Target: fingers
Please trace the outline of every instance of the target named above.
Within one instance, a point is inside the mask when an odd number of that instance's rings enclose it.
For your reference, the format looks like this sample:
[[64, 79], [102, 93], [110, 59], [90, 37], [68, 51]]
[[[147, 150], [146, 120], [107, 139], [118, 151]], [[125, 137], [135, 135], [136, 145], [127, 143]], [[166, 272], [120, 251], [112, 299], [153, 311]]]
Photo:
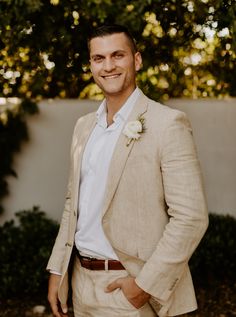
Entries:
[[59, 300], [56, 298], [49, 298], [49, 300], [48, 298], [50, 305], [53, 315], [53, 316], [58, 317], [66, 317], [68, 316], [67, 312], [68, 314], [68, 309], [67, 305], [64, 305], [60, 304]]
[[118, 288], [121, 288], [122, 286], [123, 278], [119, 278], [117, 279], [111, 283], [106, 287], [105, 292], [111, 292]]
[[61, 309], [64, 315], [68, 313], [68, 308], [66, 304], [61, 304]]
[[[61, 276], [53, 274], [50, 274], [49, 282], [48, 287], [48, 301], [49, 301], [52, 312], [55, 317], [62, 317], [62, 316], [66, 317], [67, 312], [68, 310], [67, 305], [60, 305], [60, 303], [58, 297], [58, 290], [61, 277]], [[62, 313], [63, 311], [63, 315]]]
[[53, 315], [53, 316], [57, 317], [61, 317], [61, 315], [59, 311], [59, 301], [57, 297], [58, 296], [49, 292], [48, 295], [48, 299]]
[[58, 317], [67, 317], [68, 309], [66, 305], [63, 305], [63, 308], [62, 306], [58, 300], [56, 301], [54, 301], [50, 303], [51, 308], [53, 315], [53, 316]]
[[59, 309], [58, 302], [51, 302], [50, 304], [53, 315], [53, 316], [58, 317], [62, 317], [62, 316], [59, 311]]

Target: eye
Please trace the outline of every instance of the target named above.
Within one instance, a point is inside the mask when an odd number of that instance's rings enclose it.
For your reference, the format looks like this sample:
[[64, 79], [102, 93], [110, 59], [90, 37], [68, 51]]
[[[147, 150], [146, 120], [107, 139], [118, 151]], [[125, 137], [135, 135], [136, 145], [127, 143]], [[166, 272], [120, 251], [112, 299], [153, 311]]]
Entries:
[[118, 59], [120, 59], [124, 57], [124, 54], [122, 53], [117, 53], [116, 55], [115, 53], [115, 58]]
[[98, 63], [102, 61], [103, 60], [102, 56], [95, 56], [93, 59], [94, 62]]

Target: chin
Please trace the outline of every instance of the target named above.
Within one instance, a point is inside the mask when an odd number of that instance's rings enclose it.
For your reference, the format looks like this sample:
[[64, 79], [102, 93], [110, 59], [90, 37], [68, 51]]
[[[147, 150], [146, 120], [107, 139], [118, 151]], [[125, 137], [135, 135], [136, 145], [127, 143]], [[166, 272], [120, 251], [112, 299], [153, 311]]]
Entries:
[[117, 89], [117, 87], [113, 88], [115, 89], [110, 88], [112, 89], [103, 89], [104, 93], [108, 95], [113, 95], [118, 94], [122, 92], [122, 89]]

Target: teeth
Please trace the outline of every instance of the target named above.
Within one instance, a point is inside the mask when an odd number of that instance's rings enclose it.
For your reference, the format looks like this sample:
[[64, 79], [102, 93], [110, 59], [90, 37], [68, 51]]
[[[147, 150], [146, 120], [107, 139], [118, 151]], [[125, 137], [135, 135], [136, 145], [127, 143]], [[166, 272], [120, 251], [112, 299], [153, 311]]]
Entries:
[[104, 76], [105, 79], [109, 79], [116, 78], [120, 75], [112, 75], [108, 76]]

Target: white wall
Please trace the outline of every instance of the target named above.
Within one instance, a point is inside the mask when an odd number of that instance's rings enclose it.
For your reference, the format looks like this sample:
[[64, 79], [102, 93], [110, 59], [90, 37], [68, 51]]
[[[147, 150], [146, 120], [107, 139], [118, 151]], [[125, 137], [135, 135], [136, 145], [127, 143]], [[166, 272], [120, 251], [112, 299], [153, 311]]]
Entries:
[[[3, 202], [5, 209], [4, 214], [0, 216], [0, 223], [12, 218], [17, 210], [31, 209], [33, 205], [38, 205], [53, 218], [59, 220], [63, 209], [69, 166], [69, 149], [74, 125], [78, 117], [97, 108], [98, 102], [75, 100], [56, 100], [50, 101], [44, 100], [39, 105], [40, 113], [28, 119], [30, 142], [23, 145], [21, 153], [16, 156], [14, 166], [19, 178], [9, 178], [10, 194]], [[196, 100], [176, 99], [166, 102], [170, 106], [181, 109], [187, 113], [192, 123], [195, 139], [204, 176], [209, 208], [211, 212], [236, 215], [236, 148], [235, 144], [236, 130], [235, 120], [236, 116], [236, 99], [224, 100]]]

